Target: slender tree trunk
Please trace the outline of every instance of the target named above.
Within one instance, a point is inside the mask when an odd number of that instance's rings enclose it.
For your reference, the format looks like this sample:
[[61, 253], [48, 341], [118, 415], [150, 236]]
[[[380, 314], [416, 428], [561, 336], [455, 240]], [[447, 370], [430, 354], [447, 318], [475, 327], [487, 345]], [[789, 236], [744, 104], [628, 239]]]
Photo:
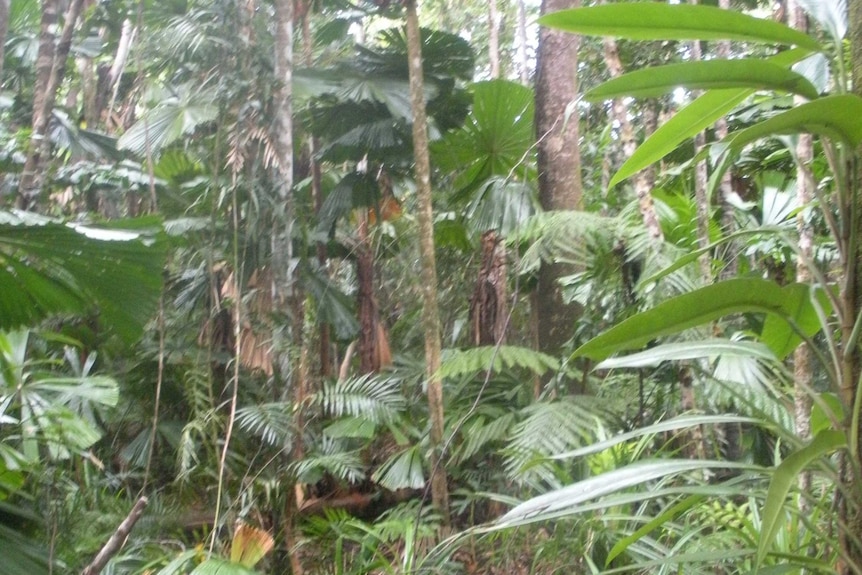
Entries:
[[499, 46], [500, 18], [499, 12], [497, 4], [497, 0], [488, 0], [488, 16], [489, 38], [489, 45], [488, 49], [489, 59], [490, 77], [497, 80], [500, 76], [500, 50]]
[[[105, 89], [107, 93], [99, 94], [97, 114], [101, 114], [103, 106], [106, 106], [108, 113], [107, 118], [110, 118], [110, 114], [114, 107], [118, 93], [120, 84], [128, 59], [132, 46], [137, 35], [138, 28], [133, 25], [131, 19], [127, 18], [123, 22], [121, 30], [121, 34], [117, 49], [111, 66], [108, 71], [105, 83]], [[110, 95], [109, 101], [105, 102], [108, 92]]]
[[[542, 208], [547, 211], [580, 209], [582, 204], [582, 190], [579, 145], [579, 116], [575, 107], [578, 93], [577, 71], [579, 38], [574, 35], [541, 27], [539, 34], [536, 79], [536, 124], [538, 145], [539, 195]], [[575, 322], [583, 312], [578, 304], [563, 302], [559, 279], [574, 272], [571, 267], [544, 261], [540, 269], [537, 289], [538, 293], [539, 349], [551, 354], [559, 354], [574, 332]], [[579, 0], [542, 0], [541, 14], [579, 6]]]
[[5, 46], [8, 29], [8, 25], [10, 6], [10, 0], [0, 0], [0, 85], [2, 85], [2, 78], [5, 53]]
[[526, 6], [524, 0], [516, 0], [517, 6], [517, 29], [516, 31], [518, 42], [519, 75], [521, 84], [529, 85], [529, 68], [527, 44], [527, 23]]
[[[846, 248], [854, 246], [854, 252], [847, 255], [848, 260], [845, 271], [845, 283], [841, 295], [843, 311], [842, 342], [849, 342], [857, 316], [862, 308], [859, 298], [859, 287], [862, 283], [862, 266], [858, 263], [862, 254], [862, 218], [858, 215], [862, 207], [862, 147], [857, 147], [853, 164], [855, 171], [850, 177], [852, 189], [848, 195], [855, 204], [845, 207], [845, 212], [852, 210], [855, 214], [855, 228], [850, 233], [855, 234], [856, 242], [843, 241]], [[862, 0], [848, 0], [848, 37], [850, 45], [851, 73], [854, 93], [862, 98]], [[859, 480], [852, 472], [850, 463], [844, 462], [845, 471], [842, 478], [848, 493], [856, 495], [853, 501], [843, 501], [840, 510], [840, 518], [846, 527], [857, 535], [862, 532], [862, 497], [858, 496]], [[859, 392], [858, 384], [860, 367], [859, 343], [852, 348], [843, 349], [844, 360], [842, 368], [841, 392], [845, 405], [854, 406]], [[840, 542], [844, 553], [858, 566], [862, 566], [862, 550], [851, 538], [842, 537]], [[856, 452], [849, 455], [858, 467], [862, 461], [862, 445], [856, 445]], [[852, 573], [850, 566], [840, 566], [839, 571], [842, 575]], [[859, 428], [848, 433], [860, 433]], [[849, 228], [852, 224], [846, 223], [844, 227]]]
[[[650, 166], [637, 174], [634, 184], [635, 191], [643, 221], [652, 239], [657, 242], [663, 241], [663, 234], [655, 209], [651, 194], [655, 181], [655, 172], [654, 167]], [[626, 159], [630, 158], [636, 150], [636, 140], [633, 128], [629, 119], [629, 110], [623, 98], [613, 99], [612, 108], [614, 118], [620, 127], [620, 137], [623, 153]], [[607, 36], [604, 40], [604, 58], [609, 72], [612, 78], [617, 78], [623, 73], [623, 69], [616, 42], [613, 38]], [[642, 112], [642, 121], [646, 138], [654, 132], [657, 126], [657, 114], [655, 108], [655, 100], [650, 100]]]
[[[41, 13], [39, 43], [35, 66], [36, 70], [31, 127], [32, 131], [26, 159], [19, 186], [17, 201], [17, 207], [25, 209], [29, 206], [31, 189], [37, 176], [34, 154], [43, 144], [47, 122], [44, 109], [54, 61], [55, 49], [55, 36], [54, 31], [58, 22], [59, 0], [43, 0]], [[39, 126], [43, 126], [40, 133]]]
[[[724, 234], [731, 234], [735, 231], [734, 208], [730, 200], [733, 194], [732, 177], [732, 172], [729, 168], [723, 174], [719, 185], [722, 229]], [[725, 262], [719, 276], [722, 280], [736, 277], [738, 270], [738, 260], [737, 255], [738, 251], [733, 242], [726, 244], [726, 252], [732, 255], [731, 259]], [[722, 116], [715, 124], [716, 136], [720, 141], [728, 135], [728, 125], [726, 117]], [[717, 56], [723, 59], [730, 58], [731, 42], [724, 40], [717, 43]], [[726, 10], [730, 10], [730, 0], [718, 0], [719, 7]]]
[[436, 261], [433, 234], [433, 214], [426, 110], [425, 106], [420, 27], [415, 0], [406, 0], [406, 20], [410, 93], [413, 122], [412, 128], [419, 231], [419, 243], [423, 308], [422, 318], [425, 337], [425, 352], [428, 402], [431, 427], [431, 486], [432, 502], [442, 516], [444, 528], [449, 528], [449, 497], [446, 471], [443, 465], [441, 449], [443, 444], [444, 422], [442, 382], [438, 374], [441, 361], [441, 330], [438, 303]]
[[[295, 279], [290, 270], [292, 255], [292, 231], [294, 216], [294, 200], [292, 192], [294, 159], [293, 136], [292, 76], [294, 63], [293, 38], [294, 0], [275, 0], [275, 42], [274, 75], [278, 83], [274, 97], [274, 122], [276, 150], [278, 161], [277, 185], [278, 201], [273, 214], [273, 272], [276, 295], [274, 305], [284, 306], [302, 296], [294, 292]], [[298, 513], [295, 489], [287, 489], [284, 522], [284, 543], [289, 556], [293, 575], [302, 575], [303, 567], [296, 548], [298, 537], [296, 522]], [[273, 346], [278, 359], [278, 373], [284, 374], [288, 373], [290, 361], [288, 343], [281, 337], [274, 336]], [[304, 374], [301, 365], [293, 382], [293, 400], [297, 410], [302, 410], [305, 390]], [[302, 457], [302, 419], [300, 415], [293, 422], [296, 435], [291, 457]], [[302, 325], [293, 321], [294, 339], [302, 342]]]
[[[813, 253], [814, 233], [809, 221], [809, 209], [814, 196], [815, 182], [810, 168], [813, 157], [813, 139], [811, 134], [800, 134], [796, 147], [797, 168], [796, 173], [797, 199], [800, 210], [797, 216], [798, 246], [800, 255], [797, 259], [796, 268], [796, 282], [808, 284], [811, 280], [811, 272], [808, 268], [805, 260], [811, 261]], [[810, 414], [812, 401], [807, 391], [812, 388], [813, 378], [811, 353], [807, 344], [803, 342], [794, 352], [793, 358], [795, 389], [795, 427], [797, 435], [801, 440], [806, 441], [810, 438]], [[807, 18], [803, 10], [794, 0], [789, 1], [787, 7], [790, 27], [807, 33]], [[801, 490], [806, 491], [810, 488], [812, 476], [810, 471], [805, 470], [800, 473], [798, 483]], [[806, 498], [802, 496], [799, 500], [800, 511], [807, 512], [810, 506]], [[794, 101], [798, 105], [805, 101], [797, 95]]]

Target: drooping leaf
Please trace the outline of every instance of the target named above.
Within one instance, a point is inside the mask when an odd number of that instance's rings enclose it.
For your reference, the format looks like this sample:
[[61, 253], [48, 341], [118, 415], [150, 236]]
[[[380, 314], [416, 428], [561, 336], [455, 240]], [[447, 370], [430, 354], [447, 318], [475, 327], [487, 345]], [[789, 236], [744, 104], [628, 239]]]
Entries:
[[840, 94], [826, 97], [794, 107], [787, 111], [731, 135], [726, 141], [733, 149], [738, 151], [746, 145], [762, 138], [788, 134], [809, 133], [839, 140], [855, 146], [862, 142], [862, 124], [857, 119], [862, 116], [862, 98], [853, 94]]
[[579, 506], [592, 500], [640, 485], [650, 481], [693, 471], [720, 468], [736, 467], [743, 468], [747, 466], [724, 461], [690, 460], [660, 460], [638, 462], [619, 469], [604, 473], [533, 498], [522, 503], [503, 515], [496, 523], [496, 527], [507, 528], [567, 516], [572, 516], [580, 512]]
[[[786, 298], [785, 303], [786, 319], [782, 319], [774, 315], [767, 315], [759, 340], [769, 347], [779, 360], [785, 359], [802, 341], [802, 334], [806, 337], [812, 337], [823, 328], [816, 308], [811, 300], [815, 297], [820, 307], [827, 316], [832, 312], [831, 300], [822, 288], [816, 288], [803, 284], [792, 284], [782, 289]], [[801, 336], [796, 330], [802, 331]]]
[[623, 443], [646, 436], [669, 432], [694, 427], [707, 425], [737, 423], [762, 424], [762, 420], [749, 417], [727, 414], [729, 415], [684, 415], [627, 432], [621, 433], [605, 440], [599, 441], [575, 450], [556, 453], [550, 456], [550, 459], [559, 460], [582, 457], [603, 451]]
[[[710, 90], [679, 111], [652, 134], [619, 169], [609, 182], [610, 188], [662, 158], [678, 147], [683, 140], [688, 140], [726, 114], [752, 94], [755, 90], [748, 88]], [[780, 66], [789, 66], [803, 59], [809, 52], [801, 49], [790, 49], [771, 57], [765, 61]]]
[[807, 445], [787, 457], [776, 469], [773, 474], [761, 514], [762, 522], [757, 553], [757, 566], [761, 565], [768, 553], [779, 530], [784, 522], [785, 516], [784, 510], [788, 494], [793, 485], [797, 482], [800, 472], [814, 461], [846, 445], [846, 437], [843, 432], [834, 430], [823, 430]]
[[0, 263], [0, 329], [10, 329], [35, 323], [51, 315], [61, 313], [84, 314], [98, 312], [101, 324], [128, 342], [135, 340], [154, 310], [161, 291], [165, 246], [158, 236], [146, 232], [113, 230], [81, 226], [73, 227], [28, 215], [4, 213], [0, 215]]
[[573, 356], [585, 356], [595, 360], [601, 360], [616, 352], [640, 347], [657, 338], [703, 324], [733, 313], [756, 312], [777, 314], [782, 317], [787, 317], [785, 294], [779, 285], [771, 281], [753, 278], [739, 278], [713, 284], [670, 299], [649, 310], [640, 313], [626, 320], [586, 343], [574, 352]]
[[621, 3], [565, 10], [546, 15], [539, 19], [539, 24], [583, 35], [613, 36], [635, 40], [735, 40], [776, 44], [796, 45], [814, 51], [821, 51], [819, 44], [811, 37], [777, 22], [758, 18], [741, 13], [703, 5], [644, 3], [627, 3]]
[[818, 98], [818, 91], [806, 78], [784, 67], [765, 60], [747, 59], [736, 60], [715, 60], [679, 63], [647, 68], [628, 73], [603, 83], [587, 92], [584, 96], [590, 100], [600, 100], [626, 96], [647, 98], [660, 96], [670, 92], [679, 86], [691, 90], [728, 89], [748, 88], [758, 90], [771, 90], [795, 93], [812, 100]]
[[708, 340], [680, 342], [671, 343], [657, 346], [641, 352], [619, 357], [604, 360], [597, 365], [596, 369], [634, 368], [640, 367], [653, 366], [665, 361], [675, 361], [706, 358], [713, 358], [717, 356], [735, 356], [754, 357], [770, 361], [778, 361], [769, 347], [757, 342], [745, 341], [734, 341], [726, 339], [713, 338]]

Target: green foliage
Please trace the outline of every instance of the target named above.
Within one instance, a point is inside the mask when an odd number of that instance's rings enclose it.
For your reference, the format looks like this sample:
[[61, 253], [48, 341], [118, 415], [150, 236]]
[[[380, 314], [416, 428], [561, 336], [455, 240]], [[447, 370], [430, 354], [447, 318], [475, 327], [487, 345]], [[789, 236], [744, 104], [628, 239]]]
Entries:
[[579, 34], [590, 35], [606, 35], [638, 40], [736, 40], [774, 44], [796, 45], [812, 51], [821, 51], [819, 44], [808, 35], [790, 28], [780, 23], [710, 6], [677, 4], [678, 5], [622, 3], [559, 11], [543, 17], [539, 24]]
[[156, 307], [162, 284], [162, 272], [166, 245], [152, 229], [156, 222], [126, 222], [129, 231], [122, 230], [122, 226], [102, 227], [64, 224], [30, 214], [0, 213], [0, 261], [4, 263], [0, 278], [0, 290], [5, 295], [0, 301], [0, 328], [9, 329], [32, 325], [48, 316], [63, 313], [86, 315], [97, 313], [105, 329], [115, 333], [129, 344], [136, 340]]
[[515, 368], [528, 370], [533, 373], [541, 375], [550, 370], [555, 371], [559, 370], [560, 365], [558, 360], [546, 354], [523, 347], [505, 346], [491, 346], [477, 347], [464, 350], [446, 350], [439, 373], [442, 378], [451, 378], [488, 371], [498, 372]]

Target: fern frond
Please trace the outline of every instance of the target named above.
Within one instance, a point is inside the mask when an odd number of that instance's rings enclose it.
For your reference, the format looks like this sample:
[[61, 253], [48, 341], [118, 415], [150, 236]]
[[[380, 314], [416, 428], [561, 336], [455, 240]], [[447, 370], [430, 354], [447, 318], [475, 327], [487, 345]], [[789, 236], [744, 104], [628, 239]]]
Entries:
[[547, 459], [550, 456], [580, 447], [594, 441], [605, 426], [605, 417], [601, 410], [587, 403], [584, 397], [568, 397], [556, 401], [537, 403], [528, 407], [524, 411], [525, 419], [515, 426], [513, 434], [505, 451], [506, 455], [505, 467], [509, 476], [518, 483], [531, 484], [543, 483], [555, 487], [561, 486], [556, 463]]
[[336, 417], [350, 416], [363, 418], [375, 423], [387, 423], [395, 420], [406, 407], [406, 400], [401, 391], [401, 379], [390, 375], [371, 374], [327, 384], [316, 398], [328, 415]]
[[483, 415], [478, 416], [464, 426], [462, 433], [465, 440], [463, 444], [453, 456], [454, 463], [461, 464], [472, 457], [491, 443], [504, 440], [508, 436], [515, 421], [515, 413], [507, 413], [501, 416], [489, 420]]
[[316, 483], [326, 472], [337, 479], [353, 483], [361, 481], [365, 478], [364, 464], [359, 451], [345, 451], [343, 442], [324, 437], [322, 442], [318, 447], [318, 451], [307, 455], [303, 460], [294, 462], [289, 465], [289, 471], [303, 483]]
[[480, 373], [486, 371], [500, 372], [507, 369], [520, 368], [542, 376], [547, 370], [556, 371], [560, 369], [560, 362], [552, 356], [523, 347], [515, 346], [485, 346], [461, 350], [445, 350], [441, 367], [438, 373], [443, 378], [449, 378]]
[[268, 444], [274, 447], [285, 447], [292, 439], [292, 411], [291, 404], [283, 402], [273, 402], [256, 405], [251, 405], [238, 409], [236, 415], [236, 422], [240, 429], [260, 438]]

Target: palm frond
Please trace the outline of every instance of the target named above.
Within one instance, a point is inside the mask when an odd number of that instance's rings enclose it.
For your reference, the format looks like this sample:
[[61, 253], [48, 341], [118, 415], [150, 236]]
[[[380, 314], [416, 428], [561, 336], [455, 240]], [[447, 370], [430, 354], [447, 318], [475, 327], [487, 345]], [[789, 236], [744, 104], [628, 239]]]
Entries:
[[333, 383], [326, 383], [323, 389], [316, 397], [316, 401], [320, 403], [327, 414], [336, 417], [351, 416], [364, 418], [374, 423], [387, 423], [393, 421], [406, 407], [406, 400], [401, 392], [402, 380], [390, 374], [370, 374]]
[[464, 438], [464, 442], [453, 455], [453, 461], [457, 464], [461, 464], [486, 448], [492, 443], [504, 440], [510, 433], [516, 418], [514, 413], [506, 413], [498, 417], [490, 418], [480, 415], [465, 424], [461, 433]]
[[287, 469], [303, 483], [316, 483], [327, 473], [336, 479], [353, 483], [361, 481], [365, 478], [365, 465], [359, 451], [345, 451], [345, 442], [324, 437], [321, 444], [317, 446], [317, 450], [307, 455], [302, 460], [291, 463]]
[[461, 350], [445, 350], [439, 374], [442, 378], [450, 378], [481, 373], [485, 371], [491, 371], [498, 372], [510, 369], [524, 369], [536, 374], [541, 375], [549, 371], [556, 371], [560, 369], [560, 362], [552, 356], [523, 347], [515, 346], [484, 346]]
[[260, 438], [266, 443], [277, 448], [286, 448], [292, 440], [293, 409], [291, 404], [283, 402], [271, 402], [246, 406], [237, 410], [236, 417], [236, 422], [239, 427], [249, 433]]
[[547, 458], [551, 456], [581, 447], [595, 440], [598, 432], [605, 427], [605, 417], [601, 410], [590, 404], [582, 397], [568, 397], [557, 401], [537, 403], [526, 408], [523, 412], [525, 418], [515, 426], [505, 451], [506, 460], [505, 465], [508, 475], [514, 480], [524, 484], [542, 484], [559, 487], [561, 483], [558, 466]]
[[386, 489], [393, 491], [406, 488], [417, 489], [422, 488], [425, 484], [425, 477], [423, 467], [423, 460], [419, 446], [413, 446], [389, 457], [372, 475], [372, 480]]

